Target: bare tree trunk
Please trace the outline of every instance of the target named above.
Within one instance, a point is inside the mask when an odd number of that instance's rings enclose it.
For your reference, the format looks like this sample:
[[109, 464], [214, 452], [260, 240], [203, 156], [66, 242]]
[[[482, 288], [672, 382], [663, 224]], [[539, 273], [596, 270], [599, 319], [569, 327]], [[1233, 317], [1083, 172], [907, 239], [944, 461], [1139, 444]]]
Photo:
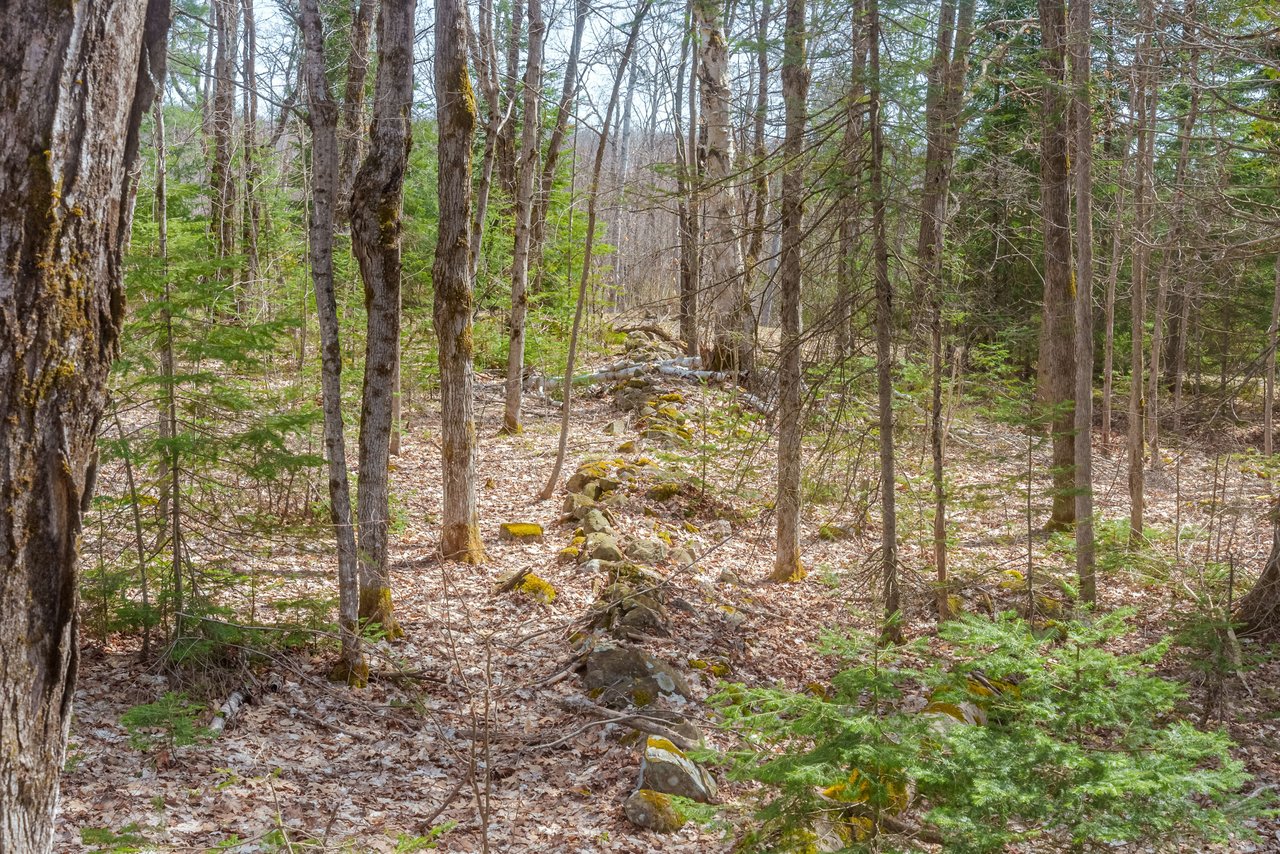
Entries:
[[590, 275], [596, 227], [600, 177], [610, 129], [616, 109], [623, 78], [633, 53], [641, 25], [654, 0], [641, 0], [632, 23], [614, 78], [613, 86], [597, 144], [588, 199], [588, 215], [582, 268], [579, 281], [574, 320], [571, 330], [565, 373], [566, 380], [562, 385], [564, 399], [561, 410], [560, 434], [556, 459], [548, 479], [539, 497], [544, 500], [551, 498], [555, 491], [565, 459], [572, 408], [572, 383], [576, 353]]
[[[511, 0], [509, 26], [506, 47], [506, 66], [504, 100], [510, 104], [515, 104], [520, 80], [519, 61], [525, 8], [524, 0]], [[517, 179], [516, 166], [516, 155], [514, 135], [515, 122], [508, 122], [503, 127], [499, 136], [497, 160], [500, 181], [507, 199], [514, 199]]]
[[258, 104], [256, 62], [256, 29], [252, 0], [243, 0], [244, 27], [242, 76], [244, 83], [242, 102], [244, 122], [243, 148], [244, 195], [242, 232], [243, 250], [245, 257], [245, 290], [256, 289], [259, 272], [259, 234], [262, 213], [257, 191], [261, 173], [257, 160], [257, 142], [256, 131]]
[[[678, 79], [673, 96], [675, 114], [677, 185], [678, 206], [677, 211], [680, 241], [679, 280], [679, 317], [680, 337], [684, 341], [687, 355], [694, 356], [699, 355], [698, 314], [698, 212], [697, 203], [698, 159], [694, 143], [696, 137], [697, 111], [695, 94], [697, 74], [698, 52], [690, 49], [693, 38], [692, 4], [691, 0], [686, 12]], [[689, 122], [687, 133], [683, 133], [681, 124], [686, 58], [690, 63], [688, 92]]]
[[466, 0], [437, 0], [435, 35], [435, 90], [437, 106], [439, 179], [438, 184], [439, 228], [432, 274], [435, 287], [433, 315], [439, 343], [439, 361], [441, 376], [443, 513], [440, 550], [445, 558], [478, 565], [485, 558], [478, 523], [475, 484], [477, 447], [473, 409], [472, 316], [473, 289], [470, 271], [468, 228], [471, 203], [471, 147], [477, 119], [474, 101], [470, 96], [464, 35]]
[[746, 292], [744, 271], [736, 229], [738, 216], [736, 195], [732, 186], [734, 149], [730, 118], [731, 96], [728, 79], [728, 47], [722, 27], [724, 9], [718, 0], [694, 0], [693, 11], [701, 38], [698, 75], [705, 135], [705, 150], [701, 199], [705, 202], [704, 229], [706, 240], [708, 288], [711, 295], [712, 339], [707, 367], [713, 370], [734, 371], [741, 377], [749, 376], [753, 366], [754, 338]]
[[540, 109], [542, 70], [542, 40], [545, 29], [541, 8], [541, 0], [527, 0], [528, 24], [528, 43], [524, 81], [524, 109], [515, 201], [515, 230], [512, 267], [511, 302], [503, 432], [514, 434], [521, 432], [521, 417], [531, 232], [531, 222], [535, 180], [538, 174], [541, 132]]
[[359, 527], [360, 619], [379, 624], [389, 637], [402, 634], [393, 612], [388, 560], [389, 500], [389, 446], [392, 427], [394, 386], [398, 367], [403, 182], [411, 140], [411, 121], [415, 0], [383, 0], [378, 15], [378, 57], [369, 151], [354, 181], [351, 221], [352, 244], [364, 283], [367, 318], [367, 333], [359, 444], [359, 483], [357, 507]]
[[92, 497], [96, 464], [95, 441], [123, 316], [122, 251], [127, 239], [141, 119], [151, 107], [164, 72], [169, 6], [165, 0], [85, 0], [72, 4], [52, 4], [39, 0], [11, 0], [0, 17], [0, 51], [7, 69], [0, 79], [0, 253], [0, 459], [0, 493], [6, 496], [0, 535], [0, 727], [0, 851], [43, 853], [52, 850], [55, 810], [77, 676], [77, 560], [82, 518]]
[[1276, 261], [1274, 293], [1265, 354], [1264, 402], [1263, 425], [1264, 455], [1270, 458], [1274, 452], [1274, 404], [1276, 369], [1277, 346], [1280, 341], [1280, 255]]
[[1038, 0], [1042, 40], [1041, 66], [1046, 79], [1043, 89], [1041, 137], [1041, 206], [1044, 234], [1044, 316], [1039, 376], [1044, 385], [1039, 397], [1051, 408], [1053, 501], [1049, 530], [1065, 530], [1075, 522], [1074, 432], [1075, 352], [1075, 301], [1071, 265], [1070, 194], [1068, 178], [1068, 103], [1065, 95], [1066, 17], [1064, 0]]
[[875, 318], [877, 359], [878, 409], [882, 531], [881, 564], [885, 622], [882, 635], [885, 642], [896, 643], [903, 639], [900, 622], [901, 598], [898, 574], [898, 553], [896, 539], [896, 482], [894, 449], [892, 321], [893, 317], [892, 284], [889, 276], [885, 192], [883, 169], [884, 152], [880, 70], [880, 22], [878, 0], [868, 0], [869, 32], [869, 96], [870, 102], [872, 230], [876, 303]]
[[501, 91], [499, 83], [492, 0], [480, 0], [477, 31], [468, 40], [471, 46], [478, 79], [486, 101], [488, 115], [485, 127], [485, 139], [480, 177], [475, 192], [470, 239], [470, 264], [469, 279], [473, 284], [477, 276], [487, 218], [488, 203], [500, 135], [511, 117], [514, 105], [508, 104], [504, 113], [502, 106]]
[[1240, 633], [1254, 636], [1261, 640], [1272, 640], [1280, 637], [1280, 503], [1273, 503], [1270, 513], [1271, 517], [1273, 544], [1264, 568], [1253, 588], [1240, 600], [1232, 618], [1240, 627]]
[[866, 69], [868, 46], [865, 0], [853, 0], [851, 7], [851, 42], [853, 46], [849, 92], [845, 95], [845, 123], [841, 154], [844, 164], [846, 186], [841, 204], [843, 211], [838, 231], [839, 251], [837, 292], [835, 308], [836, 348], [838, 357], [843, 358], [850, 354], [855, 333], [853, 311], [856, 290], [855, 273], [858, 265], [855, 257], [864, 221], [865, 155]]
[[[212, 8], [215, 13], [216, 43], [212, 116], [213, 132], [213, 155], [211, 183], [214, 196], [212, 207], [212, 228], [217, 255], [221, 259], [231, 256], [236, 252], [234, 231], [236, 202], [235, 181], [231, 166], [234, 123], [235, 82], [234, 71], [239, 13], [239, 3], [235, 0], [213, 0]], [[237, 312], [242, 308], [242, 295], [236, 290]]]
[[1075, 289], [1074, 466], [1076, 565], [1081, 600], [1090, 605], [1096, 603], [1095, 554], [1093, 515], [1092, 404], [1094, 352], [1093, 347], [1093, 276], [1092, 169], [1093, 119], [1089, 95], [1091, 71], [1090, 60], [1092, 17], [1090, 3], [1072, 3], [1069, 12], [1069, 47], [1071, 62], [1071, 111], [1075, 137], [1074, 166], [1074, 191], [1076, 207], [1075, 257], [1076, 265]]
[[917, 306], [928, 305], [930, 319], [932, 391], [930, 434], [934, 496], [933, 539], [939, 621], [949, 618], [947, 586], [946, 501], [943, 451], [942, 375], [943, 371], [942, 347], [944, 286], [942, 272], [942, 261], [950, 181], [959, 134], [969, 47], [976, 4], [973, 0], [964, 0], [957, 11], [951, 2], [944, 3], [940, 17], [934, 68], [930, 88], [928, 129], [929, 137], [917, 256], [919, 268]]
[[364, 105], [372, 25], [377, 14], [378, 0], [351, 0], [351, 18], [350, 49], [342, 108], [342, 130], [336, 215], [339, 220], [345, 220], [349, 213], [351, 195], [357, 167], [360, 161], [365, 132], [364, 123], [365, 112]]
[[531, 256], [530, 265], [535, 271], [534, 293], [541, 292], [543, 287], [543, 273], [542, 254], [544, 249], [547, 218], [558, 160], [569, 121], [573, 113], [576, 96], [580, 82], [578, 68], [586, 17], [589, 10], [589, 0], [576, 0], [574, 26], [554, 124], [548, 141], [537, 192], [534, 199], [531, 217]]
[[[1180, 279], [1182, 274], [1183, 236], [1185, 229], [1185, 206], [1187, 173], [1189, 165], [1191, 137], [1198, 117], [1199, 95], [1199, 49], [1196, 42], [1196, 0], [1185, 0], [1183, 14], [1183, 40], [1189, 47], [1185, 81], [1189, 89], [1189, 104], [1180, 124], [1180, 143], [1174, 178], [1174, 191], [1170, 215], [1171, 225], [1161, 261], [1151, 343], [1151, 358], [1147, 396], [1147, 432], [1153, 466], [1160, 467], [1162, 462], [1159, 446], [1160, 431], [1159, 402], [1162, 373], [1161, 361], [1166, 349], [1165, 328], [1172, 276]], [[1182, 313], [1182, 299], [1174, 299], [1179, 317]]]
[[[804, 177], [802, 158], [804, 152], [809, 76], [806, 54], [804, 0], [787, 0], [782, 75], [786, 127], [782, 155], [786, 164], [782, 179], [781, 205], [782, 249], [779, 272], [782, 309], [777, 497], [775, 502], [777, 545], [774, 568], [770, 579], [774, 581], [797, 580], [805, 575], [799, 547], [803, 442], [801, 305]], [[767, 61], [762, 63], [761, 91], [766, 91]], [[763, 37], [766, 24], [762, 21], [759, 28]], [[759, 125], [757, 140], [763, 143]]]
[[750, 210], [751, 214], [745, 256], [745, 273], [749, 291], [754, 291], [759, 284], [763, 303], [763, 289], [768, 287], [768, 277], [760, 275], [768, 197], [768, 178], [765, 167], [768, 154], [765, 142], [766, 123], [769, 106], [769, 54], [768, 25], [772, 15], [771, 0], [762, 0], [756, 27], [757, 52], [756, 73], [757, 84], [753, 125], [751, 180], [752, 187]]
[[356, 686], [364, 686], [369, 670], [363, 658], [358, 630], [359, 588], [355, 532], [352, 521], [341, 392], [342, 358], [333, 269], [333, 245], [335, 209], [339, 192], [338, 110], [327, 81], [322, 22], [317, 0], [301, 0], [301, 21], [304, 42], [310, 128], [312, 132], [312, 207], [309, 231], [309, 259], [315, 292], [321, 340], [321, 376], [325, 457], [327, 463], [330, 518], [336, 539], [341, 654], [333, 676]]
[[1154, 144], [1157, 98], [1152, 86], [1151, 69], [1155, 21], [1154, 0], [1142, 0], [1140, 7], [1140, 44], [1138, 52], [1138, 118], [1135, 187], [1136, 237], [1133, 261], [1131, 309], [1131, 388], [1129, 404], [1128, 446], [1130, 510], [1130, 544], [1137, 544], [1141, 539], [1143, 530], [1145, 473], [1144, 468], [1144, 341], [1146, 292], [1152, 235]]

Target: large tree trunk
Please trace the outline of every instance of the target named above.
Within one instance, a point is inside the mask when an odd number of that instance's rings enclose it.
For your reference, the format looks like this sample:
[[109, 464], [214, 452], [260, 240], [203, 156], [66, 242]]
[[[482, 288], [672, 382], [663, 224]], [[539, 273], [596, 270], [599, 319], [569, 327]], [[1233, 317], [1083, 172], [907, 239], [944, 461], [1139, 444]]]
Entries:
[[750, 219], [745, 252], [745, 271], [748, 287], [753, 293], [759, 288], [761, 303], [770, 284], [768, 275], [763, 275], [762, 260], [769, 185], [767, 170], [766, 125], [769, 106], [769, 53], [768, 26], [772, 13], [771, 0], [762, 1], [756, 24], [757, 53], [755, 75], [757, 82], [754, 114], [752, 118], [752, 161], [751, 168]]
[[884, 150], [880, 71], [880, 21], [878, 0], [868, 0], [869, 79], [871, 154], [872, 235], [876, 306], [875, 317], [877, 359], [878, 413], [882, 529], [881, 574], [885, 622], [882, 635], [886, 642], [899, 642], [902, 638], [900, 621], [901, 599], [898, 571], [898, 553], [896, 539], [896, 482], [894, 449], [892, 321], [893, 317], [892, 284], [889, 276], [885, 190], [883, 172]]
[[359, 587], [355, 532], [352, 521], [341, 392], [342, 359], [333, 267], [334, 220], [339, 193], [338, 108], [331, 94], [326, 74], [322, 21], [317, 0], [301, 0], [301, 19], [305, 51], [304, 60], [312, 143], [312, 207], [309, 231], [309, 255], [321, 340], [321, 376], [325, 458], [327, 464], [331, 522], [336, 540], [339, 605], [340, 662], [334, 675], [354, 685], [363, 685], [369, 672], [362, 656], [358, 631]]
[[1091, 5], [1085, 1], [1070, 6], [1071, 108], [1075, 139], [1074, 164], [1074, 191], [1076, 206], [1075, 378], [1074, 385], [1076, 564], [1081, 600], [1091, 605], [1096, 601], [1092, 466], [1093, 320], [1092, 171], [1093, 122], [1089, 96], [1090, 76]]
[[349, 208], [352, 188], [364, 141], [365, 92], [369, 63], [370, 38], [379, 0], [351, 0], [352, 16], [349, 53], [342, 111], [342, 134], [339, 167], [339, 189], [336, 214], [339, 218], [345, 218]]
[[520, 432], [523, 383], [532, 212], [535, 181], [537, 177], [541, 134], [540, 107], [542, 84], [542, 40], [545, 29], [540, 0], [528, 0], [528, 43], [524, 84], [524, 109], [515, 201], [515, 215], [508, 353], [505, 393], [503, 431], [514, 434]]
[[707, 288], [711, 296], [712, 339], [707, 367], [712, 370], [736, 372], [740, 377], [748, 376], [753, 366], [754, 346], [740, 245], [736, 233], [738, 216], [736, 191], [733, 186], [734, 150], [731, 121], [731, 94], [728, 79], [728, 48], [723, 29], [723, 8], [719, 0], [694, 0], [694, 15], [701, 38], [698, 68], [705, 143], [700, 199], [704, 203], [703, 226], [705, 240]]
[[1039, 378], [1043, 385], [1038, 396], [1051, 408], [1053, 504], [1049, 530], [1064, 530], [1075, 522], [1074, 477], [1075, 305], [1071, 264], [1070, 196], [1068, 178], [1068, 155], [1067, 100], [1065, 96], [1066, 15], [1063, 0], [1038, 0], [1042, 45], [1041, 66], [1046, 79], [1043, 87], [1040, 164], [1041, 172], [1041, 207], [1044, 248], [1044, 314]]
[[351, 216], [352, 244], [364, 283], [367, 318], [367, 333], [359, 444], [359, 484], [357, 504], [359, 531], [360, 589], [360, 619], [380, 624], [386, 635], [396, 636], [401, 632], [394, 618], [388, 564], [389, 496], [389, 459], [395, 385], [399, 356], [402, 205], [404, 175], [411, 141], [411, 108], [413, 97], [414, 0], [383, 0], [378, 15], [378, 58], [369, 151], [355, 179]]
[[[782, 154], [786, 165], [782, 178], [781, 207], [782, 248], [779, 273], [782, 308], [778, 465], [778, 481], [776, 503], [777, 545], [772, 581], [784, 581], [804, 577], [799, 542], [801, 510], [802, 441], [803, 437], [801, 333], [801, 290], [802, 268], [804, 172], [802, 158], [804, 152], [809, 76], [806, 60], [804, 0], [787, 0], [782, 71], [783, 98], [785, 106], [785, 135]], [[766, 88], [767, 74], [761, 81], [762, 91]]]
[[1270, 553], [1262, 572], [1254, 586], [1239, 602], [1234, 613], [1234, 620], [1240, 627], [1240, 633], [1256, 636], [1261, 640], [1271, 640], [1280, 638], [1280, 504], [1272, 504], [1271, 515], [1273, 541]]
[[96, 435], [123, 315], [122, 251], [127, 238], [140, 124], [164, 76], [168, 0], [84, 0], [69, 4], [12, 0], [0, 18], [0, 273], [0, 491], [6, 498], [0, 526], [0, 746], [0, 851], [44, 853], [52, 849], [54, 818], [77, 673], [77, 558], [81, 521], [93, 492]]
[[469, 84], [463, 31], [466, 13], [464, 0], [437, 0], [435, 36], [435, 90], [437, 106], [439, 179], [438, 183], [439, 227], [432, 275], [435, 288], [433, 317], [439, 342], [439, 363], [441, 375], [443, 512], [441, 546], [443, 557], [477, 565], [485, 555], [479, 532], [475, 490], [476, 434], [473, 411], [472, 286], [468, 233], [471, 201], [471, 148], [477, 118]]

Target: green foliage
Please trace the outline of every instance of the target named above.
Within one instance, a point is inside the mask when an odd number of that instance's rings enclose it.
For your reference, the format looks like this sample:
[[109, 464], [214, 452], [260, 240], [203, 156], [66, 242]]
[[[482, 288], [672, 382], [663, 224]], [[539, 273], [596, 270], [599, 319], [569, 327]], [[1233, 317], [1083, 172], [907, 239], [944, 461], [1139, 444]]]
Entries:
[[[1056, 847], [1178, 840], [1221, 840], [1244, 831], [1239, 819], [1262, 810], [1262, 805], [1236, 795], [1248, 778], [1224, 733], [1202, 731], [1171, 716], [1183, 695], [1181, 687], [1154, 674], [1170, 642], [1126, 654], [1110, 649], [1126, 629], [1127, 612], [1116, 612], [1091, 624], [1063, 624], [1060, 643], [1034, 637], [1024, 622], [1008, 614], [992, 622], [970, 616], [944, 625], [939, 632], [955, 658], [955, 665], [919, 664], [923, 645], [881, 651], [870, 638], [828, 638], [826, 648], [847, 663], [828, 689], [799, 692], [730, 686], [712, 700], [721, 708], [725, 727], [741, 735], [745, 746], [724, 756], [731, 777], [764, 785], [758, 849], [768, 849], [768, 840], [809, 831], [820, 816], [841, 824], [853, 850], [871, 850], [870, 831], [889, 832], [882, 815], [909, 815], [952, 852], [993, 852], [1017, 842]], [[906, 700], [923, 692], [940, 704], [974, 703], [987, 715], [986, 725], [963, 724], [940, 712], [910, 713]], [[858, 797], [840, 797], [853, 787]], [[983, 690], [988, 682], [1004, 690]], [[894, 842], [910, 850], [909, 839]]]
[[144, 850], [147, 840], [140, 833], [141, 827], [136, 823], [131, 823], [115, 831], [105, 828], [81, 827], [80, 832], [82, 844], [94, 851], [103, 854], [129, 854]]
[[186, 694], [179, 692], [167, 692], [156, 702], [131, 707], [121, 718], [121, 724], [129, 734], [131, 747], [146, 752], [162, 745], [173, 748], [191, 745], [210, 736], [210, 732], [205, 728], [197, 725], [196, 721], [204, 706], [190, 702]]

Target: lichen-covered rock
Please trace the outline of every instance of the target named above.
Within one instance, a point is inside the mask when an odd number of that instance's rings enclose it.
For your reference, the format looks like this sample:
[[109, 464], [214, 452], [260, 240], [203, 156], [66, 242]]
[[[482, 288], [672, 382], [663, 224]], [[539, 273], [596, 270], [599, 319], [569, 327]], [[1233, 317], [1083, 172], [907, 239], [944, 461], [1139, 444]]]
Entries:
[[624, 813], [631, 822], [639, 827], [661, 833], [669, 833], [680, 829], [686, 822], [686, 818], [676, 810], [669, 795], [644, 789], [639, 789], [631, 794], [624, 803]]
[[625, 552], [627, 557], [639, 563], [654, 564], [661, 562], [666, 558], [668, 549], [666, 544], [657, 538], [652, 539], [643, 539], [634, 541], [626, 547]]
[[708, 772], [691, 760], [669, 740], [651, 734], [646, 741], [641, 763], [641, 788], [688, 798], [705, 804], [715, 800], [717, 790], [714, 780]]
[[660, 610], [641, 604], [637, 604], [624, 612], [619, 624], [620, 628], [642, 632], [647, 634], [665, 637], [670, 635], [665, 616]]
[[633, 440], [627, 440], [620, 444], [616, 450], [620, 453], [634, 453], [637, 448], [637, 443]]
[[728, 538], [732, 535], [732, 525], [727, 519], [716, 519], [702, 526], [702, 533], [708, 537], [717, 540]]
[[612, 436], [620, 436], [624, 434], [626, 429], [626, 422], [622, 419], [615, 419], [606, 425], [603, 432], [607, 435]]
[[671, 551], [670, 556], [676, 566], [687, 566], [693, 563], [697, 559], [692, 550], [685, 547], [677, 547]]
[[692, 696], [689, 687], [683, 676], [670, 665], [639, 649], [624, 645], [616, 646], [601, 644], [587, 657], [584, 675], [584, 682], [590, 696], [607, 705], [618, 706], [629, 704], [645, 707], [660, 697], [677, 697], [687, 700]]
[[602, 533], [615, 538], [616, 534], [608, 519], [602, 511], [598, 509], [592, 509], [583, 515], [581, 520], [584, 533], [588, 535], [598, 533]]
[[571, 493], [566, 497], [562, 507], [562, 512], [576, 521], [580, 521], [588, 512], [596, 507], [596, 501], [584, 493]]
[[507, 541], [536, 541], [541, 539], [543, 535], [543, 529], [541, 525], [536, 523], [521, 523], [509, 522], [500, 524], [500, 540]]
[[622, 561], [624, 556], [618, 547], [614, 537], [605, 532], [588, 533], [585, 546], [587, 554], [592, 558], [604, 561]]

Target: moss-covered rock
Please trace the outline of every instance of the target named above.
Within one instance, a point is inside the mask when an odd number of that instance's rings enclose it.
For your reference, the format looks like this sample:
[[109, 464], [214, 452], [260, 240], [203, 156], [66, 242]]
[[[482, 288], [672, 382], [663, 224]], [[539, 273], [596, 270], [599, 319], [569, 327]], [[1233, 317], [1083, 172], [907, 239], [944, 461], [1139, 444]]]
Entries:
[[516, 588], [521, 593], [549, 604], [556, 598], [556, 591], [552, 584], [539, 576], [529, 573], [522, 578]]
[[604, 561], [623, 561], [623, 555], [617, 545], [616, 539], [607, 533], [597, 532], [588, 534], [585, 546], [586, 553], [592, 558]]
[[543, 530], [541, 524], [526, 522], [508, 522], [500, 524], [500, 540], [521, 542], [542, 540]]
[[680, 829], [688, 821], [675, 807], [669, 795], [645, 789], [639, 789], [631, 794], [624, 803], [624, 813], [631, 822], [639, 827], [661, 833], [669, 833]]
[[714, 780], [709, 773], [690, 759], [668, 739], [650, 735], [647, 739], [642, 755], [640, 788], [683, 797], [708, 804], [716, 798], [717, 789]]
[[691, 699], [691, 691], [683, 676], [669, 664], [637, 648], [625, 645], [613, 646], [601, 643], [587, 658], [584, 674], [584, 682], [589, 695], [607, 705], [616, 706], [632, 705], [645, 706], [662, 696], [676, 696], [686, 699]]
[[676, 481], [664, 481], [653, 485], [646, 492], [646, 497], [655, 501], [665, 501], [674, 497], [679, 494], [682, 488], [682, 484]]

